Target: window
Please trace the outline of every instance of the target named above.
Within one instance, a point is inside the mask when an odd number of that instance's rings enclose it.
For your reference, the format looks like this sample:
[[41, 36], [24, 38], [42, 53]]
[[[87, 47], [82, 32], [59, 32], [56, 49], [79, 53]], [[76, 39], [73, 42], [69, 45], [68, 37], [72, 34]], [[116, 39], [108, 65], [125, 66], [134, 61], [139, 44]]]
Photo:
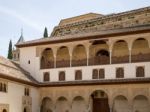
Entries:
[[95, 79], [101, 79], [105, 78], [105, 70], [103, 69], [95, 69], [93, 70], [93, 74], [92, 78]]
[[14, 59], [16, 59], [16, 54], [14, 54]]
[[101, 79], [105, 78], [105, 73], [104, 69], [100, 69], [99, 72], [99, 78]]
[[25, 96], [29, 96], [30, 95], [30, 91], [29, 88], [25, 88], [24, 93]]
[[7, 88], [6, 84], [3, 84], [3, 92], [7, 92]]
[[45, 72], [43, 76], [44, 83], [45, 82], [50, 80], [49, 72]]
[[63, 71], [59, 72], [59, 81], [65, 81], [65, 73], [66, 72]]
[[30, 64], [30, 60], [29, 59], [28, 64]]
[[116, 71], [116, 78], [124, 78], [124, 69], [122, 68], [117, 68]]
[[6, 83], [2, 83], [1, 81], [0, 86], [0, 92], [7, 92], [7, 84]]
[[141, 67], [137, 67], [136, 70], [136, 77], [144, 77], [145, 75], [145, 71], [143, 66], [139, 66]]
[[93, 70], [92, 79], [98, 79], [98, 70], [96, 69]]
[[75, 80], [82, 80], [82, 71], [81, 70], [77, 70], [76, 72], [75, 70]]
[[19, 52], [18, 54], [18, 60], [20, 57]]

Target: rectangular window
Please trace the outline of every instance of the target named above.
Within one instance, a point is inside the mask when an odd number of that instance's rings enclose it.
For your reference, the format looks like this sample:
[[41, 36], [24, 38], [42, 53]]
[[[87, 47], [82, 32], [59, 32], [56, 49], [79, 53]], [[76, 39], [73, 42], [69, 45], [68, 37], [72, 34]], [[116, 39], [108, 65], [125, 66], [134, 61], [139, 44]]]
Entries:
[[105, 70], [103, 69], [99, 69], [99, 79], [104, 79], [105, 77]]
[[26, 96], [30, 96], [30, 89], [29, 88], [25, 88], [24, 91], [24, 95]]
[[6, 83], [2, 82], [0, 82], [0, 92], [5, 92], [6, 93], [7, 92], [7, 88], [8, 88]]
[[93, 79], [98, 79], [98, 69], [93, 69], [92, 78]]

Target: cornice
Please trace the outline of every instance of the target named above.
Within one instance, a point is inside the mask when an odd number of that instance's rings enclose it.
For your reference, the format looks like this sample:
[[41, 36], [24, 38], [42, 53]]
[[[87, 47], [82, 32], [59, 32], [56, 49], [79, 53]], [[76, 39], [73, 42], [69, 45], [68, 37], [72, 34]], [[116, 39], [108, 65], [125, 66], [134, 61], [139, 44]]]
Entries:
[[28, 85], [39, 88], [46, 87], [61, 87], [65, 86], [63, 87], [68, 86], [82, 86], [97, 85], [112, 85], [127, 84], [150, 84], [150, 78], [136, 78], [120, 79], [111, 79], [95, 80], [90, 80], [74, 81], [69, 81], [49, 82], [45, 83], [37, 82], [32, 82], [24, 81], [24, 80], [13, 77], [8, 76], [4, 74], [0, 74], [0, 78], [8, 80], [12, 82], [13, 80], [13, 82], [17, 82], [19, 83]]

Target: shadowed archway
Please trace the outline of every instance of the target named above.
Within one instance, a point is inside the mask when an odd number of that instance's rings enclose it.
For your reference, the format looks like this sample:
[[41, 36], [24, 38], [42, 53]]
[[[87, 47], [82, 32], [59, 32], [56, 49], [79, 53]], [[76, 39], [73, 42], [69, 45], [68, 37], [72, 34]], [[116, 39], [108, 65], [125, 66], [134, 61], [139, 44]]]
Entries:
[[108, 96], [104, 91], [100, 90], [98, 90], [94, 91], [91, 95], [92, 101], [92, 112], [109, 112], [110, 111], [109, 107]]

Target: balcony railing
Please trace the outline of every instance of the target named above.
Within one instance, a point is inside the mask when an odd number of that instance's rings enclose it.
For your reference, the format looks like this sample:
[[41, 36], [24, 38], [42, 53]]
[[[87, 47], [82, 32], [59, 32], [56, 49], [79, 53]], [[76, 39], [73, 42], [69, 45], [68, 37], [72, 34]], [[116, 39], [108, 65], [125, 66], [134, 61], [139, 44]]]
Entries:
[[114, 57], [112, 57], [112, 64], [116, 64], [125, 63], [129, 63], [129, 56], [128, 55], [126, 56]]
[[[49, 61], [45, 63], [42, 63], [41, 65], [41, 69], [46, 69], [53, 68], [57, 67], [56, 68], [66, 67], [70, 67], [70, 64], [71, 64], [72, 67], [81, 66], [87, 66], [87, 59], [82, 59], [80, 60], [72, 60], [71, 63], [70, 62], [70, 60], [68, 60], [56, 61], [56, 64], [54, 64], [54, 61]], [[105, 65], [110, 64], [110, 57], [104, 56], [98, 56], [90, 58], [88, 60], [88, 65]], [[145, 62], [150, 61], [150, 53], [146, 54], [143, 54], [142, 53], [135, 55], [131, 55], [131, 62]], [[112, 57], [111, 60], [112, 60], [111, 63], [114, 64], [129, 63], [130, 56], [126, 55], [128, 56], [114, 57]], [[55, 65], [57, 66], [54, 66]]]
[[56, 62], [56, 66], [57, 68], [66, 67], [70, 67], [70, 60], [61, 60], [63, 61], [58, 61]]
[[49, 61], [41, 65], [41, 69], [45, 69], [54, 68], [54, 61]]
[[150, 53], [146, 54], [144, 54], [140, 53], [140, 54], [130, 56], [132, 57], [131, 62], [143, 62], [150, 61]]
[[83, 59], [79, 60], [72, 60], [72, 66], [86, 66], [87, 64], [87, 59]]
[[110, 62], [110, 58], [106, 56], [95, 56], [97, 57], [90, 58], [89, 61], [89, 65], [100, 65], [109, 64]]

